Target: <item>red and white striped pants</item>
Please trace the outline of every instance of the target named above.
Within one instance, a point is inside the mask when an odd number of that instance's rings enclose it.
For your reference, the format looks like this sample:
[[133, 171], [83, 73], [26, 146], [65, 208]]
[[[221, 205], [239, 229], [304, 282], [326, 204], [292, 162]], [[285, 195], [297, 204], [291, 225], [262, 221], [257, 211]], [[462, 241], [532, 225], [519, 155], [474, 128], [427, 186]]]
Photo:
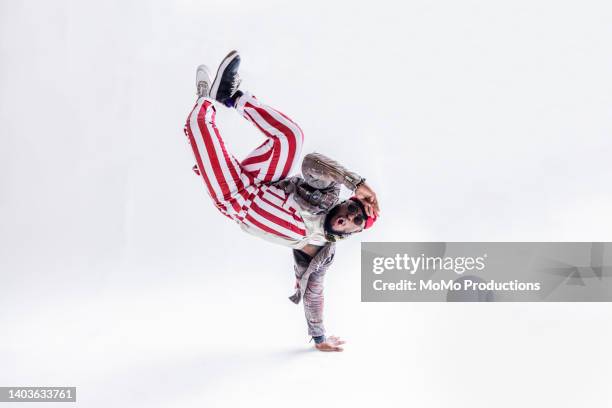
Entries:
[[215, 122], [215, 107], [210, 99], [200, 97], [187, 120], [185, 131], [195, 156], [197, 169], [203, 180], [207, 190], [219, 211], [229, 218], [239, 223], [247, 224], [249, 231], [258, 230], [286, 240], [289, 245], [304, 238], [307, 234], [303, 219], [299, 216], [284, 191], [268, 184], [289, 177], [292, 168], [299, 158], [303, 142], [303, 133], [298, 125], [281, 112], [261, 103], [252, 95], [245, 93], [238, 99], [236, 109], [246, 119], [252, 123], [266, 136], [266, 140], [240, 162], [227, 150]]

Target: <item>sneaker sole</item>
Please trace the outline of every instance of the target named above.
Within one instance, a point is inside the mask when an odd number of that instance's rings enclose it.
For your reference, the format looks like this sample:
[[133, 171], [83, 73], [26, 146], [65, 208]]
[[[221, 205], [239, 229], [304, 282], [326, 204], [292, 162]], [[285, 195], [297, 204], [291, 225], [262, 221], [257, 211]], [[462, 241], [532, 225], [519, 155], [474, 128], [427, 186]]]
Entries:
[[[209, 83], [209, 86], [212, 82], [212, 76], [209, 68], [205, 65], [199, 65], [196, 70], [196, 88], [197, 88], [199, 80], [201, 77]], [[200, 72], [203, 72], [203, 75], [200, 75]]]
[[223, 59], [218, 69], [210, 91], [209, 93], [210, 97], [216, 100], [218, 89], [220, 82], [221, 74], [234, 59], [239, 55], [237, 50], [233, 50]]

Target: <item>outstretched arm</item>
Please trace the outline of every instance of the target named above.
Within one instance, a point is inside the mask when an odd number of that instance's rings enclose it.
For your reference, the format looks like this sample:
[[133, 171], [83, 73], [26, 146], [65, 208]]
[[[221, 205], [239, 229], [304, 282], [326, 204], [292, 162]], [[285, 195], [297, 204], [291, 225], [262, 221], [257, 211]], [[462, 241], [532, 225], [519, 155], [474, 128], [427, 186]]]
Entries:
[[308, 281], [307, 286], [304, 292], [303, 302], [305, 315], [308, 327], [308, 334], [317, 340], [317, 339], [325, 337], [325, 328], [323, 322], [324, 289], [323, 285], [324, 281], [325, 269], [322, 272], [316, 271], [311, 274]]
[[304, 294], [304, 307], [309, 333], [315, 341], [315, 347], [321, 351], [343, 351], [341, 345], [346, 342], [335, 336], [326, 337], [323, 322], [323, 308], [324, 302], [323, 283], [325, 268], [321, 272], [317, 271], [312, 274], [309, 280], [308, 285]]
[[[316, 247], [309, 245], [301, 250], [312, 257], [308, 265], [309, 275], [306, 282], [301, 281], [305, 287], [303, 299], [306, 319], [309, 333], [314, 339], [316, 348], [321, 351], [343, 351], [341, 346], [345, 342], [335, 336], [326, 337], [323, 321], [324, 293], [324, 278], [327, 270], [333, 261], [335, 252], [335, 246], [331, 245], [324, 247]], [[305, 266], [305, 259], [301, 259], [296, 258], [297, 263]]]

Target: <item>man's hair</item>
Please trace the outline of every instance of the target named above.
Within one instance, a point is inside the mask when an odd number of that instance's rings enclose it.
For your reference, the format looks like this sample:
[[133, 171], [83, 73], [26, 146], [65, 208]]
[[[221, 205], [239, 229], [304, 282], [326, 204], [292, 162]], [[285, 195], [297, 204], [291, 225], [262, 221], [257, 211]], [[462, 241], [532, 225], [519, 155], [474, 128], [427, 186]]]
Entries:
[[348, 235], [344, 233], [336, 231], [332, 228], [331, 223], [331, 219], [339, 212], [341, 204], [343, 203], [338, 203], [338, 204], [331, 208], [327, 214], [326, 214], [324, 222], [324, 230], [328, 233], [334, 235], [343, 236]]

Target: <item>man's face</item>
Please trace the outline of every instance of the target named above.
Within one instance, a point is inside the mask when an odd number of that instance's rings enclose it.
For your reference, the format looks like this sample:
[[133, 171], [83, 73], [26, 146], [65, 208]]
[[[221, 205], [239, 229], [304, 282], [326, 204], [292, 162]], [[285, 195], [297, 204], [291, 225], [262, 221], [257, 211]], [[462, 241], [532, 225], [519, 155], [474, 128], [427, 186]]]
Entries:
[[343, 233], [353, 233], [362, 231], [365, 224], [366, 217], [360, 206], [355, 203], [351, 200], [349, 200], [337, 205], [334, 209], [334, 214], [331, 216], [329, 225], [330, 225], [333, 231]]

